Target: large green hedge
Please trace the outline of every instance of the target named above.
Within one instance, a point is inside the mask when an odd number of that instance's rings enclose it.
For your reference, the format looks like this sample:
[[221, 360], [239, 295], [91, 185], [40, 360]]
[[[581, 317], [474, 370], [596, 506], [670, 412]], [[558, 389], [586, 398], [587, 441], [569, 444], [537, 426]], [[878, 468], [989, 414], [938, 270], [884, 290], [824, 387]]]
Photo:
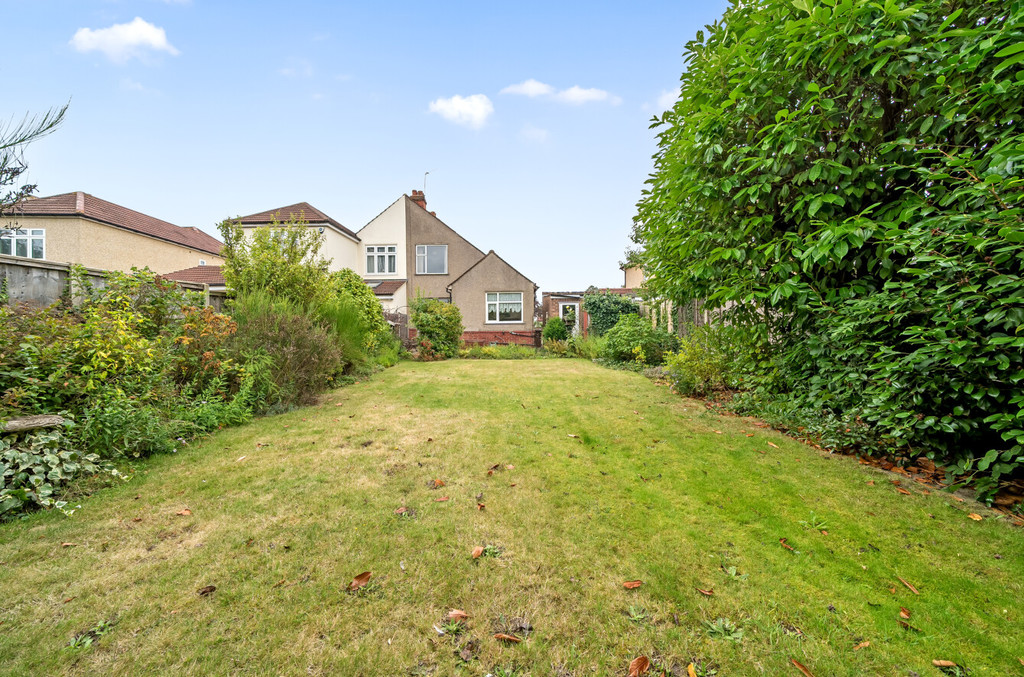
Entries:
[[1024, 3], [958, 2], [762, 0], [734, 3], [722, 19], [687, 45], [679, 102], [656, 123], [660, 130], [654, 172], [638, 208], [634, 239], [645, 247], [644, 263], [652, 290], [675, 300], [706, 299], [711, 307], [730, 307], [731, 320], [755, 327], [773, 358], [762, 369], [764, 387], [812, 407], [860, 416], [895, 446], [925, 453], [961, 473], [984, 472], [980, 487], [991, 491], [1000, 477], [1024, 467], [1024, 287], [1021, 276], [1024, 263], [1022, 102], [1024, 97]]

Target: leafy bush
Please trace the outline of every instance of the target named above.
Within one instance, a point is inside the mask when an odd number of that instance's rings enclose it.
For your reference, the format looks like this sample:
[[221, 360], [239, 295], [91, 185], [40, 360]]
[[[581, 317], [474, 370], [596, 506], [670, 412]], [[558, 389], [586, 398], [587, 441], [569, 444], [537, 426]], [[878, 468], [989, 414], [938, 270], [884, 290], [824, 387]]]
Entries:
[[459, 357], [470, 359], [530, 359], [538, 357], [536, 349], [526, 346], [514, 344], [507, 345], [487, 346], [473, 346], [459, 350]]
[[639, 305], [631, 299], [620, 295], [604, 292], [593, 292], [584, 294], [582, 310], [589, 315], [589, 332], [597, 336], [602, 336], [618, 323], [621, 316], [626, 315], [639, 315], [640, 311]]
[[282, 223], [275, 222], [263, 227], [243, 229], [240, 223], [226, 220], [218, 226], [225, 243], [222, 253], [225, 260], [223, 272], [227, 286], [233, 294], [244, 295], [259, 293], [286, 299], [292, 303], [307, 308], [318, 308], [335, 293], [329, 274], [329, 261], [320, 255], [324, 240], [323, 234], [299, 220]]
[[648, 320], [637, 315], [628, 314], [622, 316], [613, 328], [607, 332], [604, 350], [605, 356], [620, 362], [632, 362], [651, 365], [661, 364], [665, 354], [675, 349], [679, 345], [676, 337], [662, 330], [655, 329]]
[[543, 342], [543, 347], [546, 352], [557, 357], [568, 357], [568, 342], [564, 340], [547, 340]]
[[989, 495], [1006, 474], [1024, 472], [1024, 334], [1024, 297], [1020, 293], [1024, 264], [1024, 182], [1018, 170], [1024, 158], [1024, 93], [1019, 36], [1024, 29], [1024, 4], [941, 0], [924, 6], [900, 0], [887, 4], [770, 1], [733, 4], [722, 19], [686, 46], [687, 65], [678, 102], [662, 119], [654, 172], [639, 207], [634, 238], [643, 245], [652, 291], [673, 299], [706, 299], [710, 307], [728, 307], [733, 321], [761, 330], [760, 342], [772, 359], [764, 368], [765, 390], [807, 410], [861, 416], [880, 436], [928, 453], [964, 474], [983, 473], [978, 488]]
[[545, 341], [566, 341], [569, 337], [569, 332], [565, 325], [564, 321], [559, 317], [552, 317], [547, 320], [542, 330], [542, 339]]
[[411, 306], [411, 323], [417, 330], [421, 343], [421, 355], [423, 351], [423, 341], [429, 342], [428, 353], [450, 358], [455, 357], [458, 353], [459, 345], [463, 329], [461, 312], [457, 306], [436, 299], [420, 297], [414, 300]]
[[679, 339], [679, 348], [674, 352], [666, 354], [663, 372], [678, 393], [689, 396], [703, 396], [712, 391], [739, 387], [742, 383], [746, 372], [751, 370], [756, 359], [754, 344], [743, 329], [726, 325], [702, 325], [688, 328], [684, 336]]
[[605, 338], [590, 334], [586, 336], [575, 335], [569, 338], [567, 342], [567, 351], [570, 356], [591, 360], [598, 358], [604, 350], [606, 342]]
[[[102, 471], [117, 473], [108, 468], [101, 467], [97, 454], [85, 454], [69, 449], [62, 429], [50, 429], [0, 434], [0, 520], [7, 520], [31, 509], [44, 508], [55, 508], [69, 515], [74, 511], [65, 509], [66, 504], [62, 494], [72, 480], [87, 475], [94, 475]], [[69, 420], [65, 425], [72, 426]]]
[[338, 296], [354, 305], [358, 309], [365, 334], [365, 343], [364, 348], [372, 350], [386, 346], [392, 346], [393, 342], [388, 339], [393, 336], [390, 326], [383, 314], [383, 307], [371, 288], [364, 282], [360, 276], [350, 269], [344, 269], [331, 274], [331, 282], [335, 291]]
[[238, 296], [231, 305], [232, 316], [238, 324], [238, 330], [232, 338], [232, 350], [239, 354], [258, 355], [263, 354], [269, 357], [269, 379], [273, 384], [273, 390], [269, 397], [269, 403], [277, 409], [313, 402], [316, 395], [332, 385], [343, 368], [342, 352], [331, 333], [319, 325], [307, 314], [302, 306], [281, 298], [276, 298], [256, 292]]

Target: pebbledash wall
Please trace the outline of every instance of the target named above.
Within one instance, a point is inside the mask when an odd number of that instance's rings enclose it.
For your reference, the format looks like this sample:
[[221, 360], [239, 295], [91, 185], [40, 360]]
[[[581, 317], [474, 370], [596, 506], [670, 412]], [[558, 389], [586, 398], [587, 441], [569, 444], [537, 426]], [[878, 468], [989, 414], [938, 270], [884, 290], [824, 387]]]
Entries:
[[[26, 305], [40, 307], [48, 306], [60, 300], [65, 293], [70, 275], [71, 264], [6, 256], [0, 255], [0, 298], [6, 296], [8, 305]], [[223, 294], [209, 292], [207, 285], [199, 283], [177, 282], [180, 287], [205, 293], [206, 303], [218, 310], [222, 309], [224, 298]], [[85, 268], [90, 281], [94, 286], [101, 288], [105, 286], [107, 271], [93, 268]]]

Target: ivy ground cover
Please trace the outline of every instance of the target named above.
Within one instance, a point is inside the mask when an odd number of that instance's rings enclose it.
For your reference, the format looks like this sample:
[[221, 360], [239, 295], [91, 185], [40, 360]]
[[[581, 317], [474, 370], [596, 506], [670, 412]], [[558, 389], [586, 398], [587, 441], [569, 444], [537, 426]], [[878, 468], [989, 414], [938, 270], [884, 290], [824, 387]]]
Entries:
[[791, 441], [747, 418], [719, 417], [634, 373], [608, 370], [581, 360], [463, 361], [404, 363], [360, 384], [328, 394], [320, 404], [221, 432], [179, 452], [154, 458], [130, 481], [89, 496], [71, 519], [49, 512], [0, 527], [0, 672], [6, 674], [612, 675], [643, 674], [766, 675], [816, 675], [1021, 675], [1024, 532], [983, 507]]

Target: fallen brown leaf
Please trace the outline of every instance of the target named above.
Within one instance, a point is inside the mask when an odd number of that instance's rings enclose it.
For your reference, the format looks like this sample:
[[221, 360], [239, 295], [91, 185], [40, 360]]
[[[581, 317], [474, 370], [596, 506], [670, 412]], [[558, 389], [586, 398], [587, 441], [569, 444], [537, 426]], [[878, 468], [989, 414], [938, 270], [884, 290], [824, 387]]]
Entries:
[[706, 590], [698, 588], [696, 588], [697, 591], [703, 595], [709, 597], [714, 595], [713, 589]]
[[958, 502], [964, 502], [964, 499], [958, 496], [952, 496], [952, 498]]
[[723, 434], [722, 431], [718, 430], [713, 431], [717, 434]]
[[629, 677], [638, 677], [648, 672], [650, 668], [650, 660], [645, 656], [642, 655], [635, 658], [630, 662], [628, 670]]
[[746, 436], [747, 437], [752, 437], [755, 435], [751, 433], [747, 433]]
[[394, 514], [398, 514], [399, 515], [407, 513], [410, 510], [406, 507], [404, 506], [394, 510]]
[[66, 604], [74, 600], [76, 598], [74, 597], [67, 597], [69, 598], [65, 598], [62, 603], [65, 604]]
[[77, 543], [69, 542], [62, 542], [60, 546], [65, 548], [69, 547], [73, 547], [77, 546]]
[[192, 514], [191, 510], [186, 508], [182, 510], [175, 513], [176, 515], [181, 516], [189, 516]]
[[971, 519], [976, 521], [980, 521], [984, 518], [982, 516], [976, 513], [971, 513], [967, 516]]
[[895, 594], [896, 590], [896, 587], [894, 586], [889, 589], [891, 594]]
[[243, 461], [248, 456], [244, 455], [235, 460], [238, 462]]
[[197, 593], [201, 596], [208, 596], [212, 594], [216, 590], [216, 586], [211, 585], [207, 585], [197, 590]]
[[693, 663], [689, 663], [687, 667], [687, 677], [698, 677]]
[[875, 485], [875, 482], [872, 480], [868, 480], [866, 484], [871, 486]]
[[500, 641], [511, 643], [519, 643], [523, 640], [515, 636], [503, 633], [498, 633], [494, 635], [494, 638]]
[[287, 578], [282, 578], [282, 579], [273, 585], [272, 588], [275, 589], [282, 586], [283, 585], [287, 582]]
[[143, 518], [139, 517], [136, 517], [132, 519], [132, 522], [141, 522]]
[[450, 497], [446, 496], [444, 496], [436, 499], [435, 498], [435, 502], [444, 502], [450, 500]]
[[768, 440], [767, 444], [772, 447], [777, 449], [779, 448], [778, 445], [775, 444], [769, 441]]
[[568, 436], [569, 438], [580, 439], [580, 436], [575, 434], [568, 434]]
[[904, 495], [912, 495], [911, 492], [901, 487], [895, 487], [897, 492]]
[[803, 665], [799, 662], [792, 658], [790, 658], [791, 663], [804, 675], [807, 677], [813, 677], [813, 674]]
[[916, 632], [921, 632], [919, 629], [911, 625], [903, 620], [898, 620], [899, 624], [904, 628]]
[[627, 581], [623, 583], [623, 587], [627, 589], [635, 589], [640, 587], [644, 583], [639, 580], [634, 580], [632, 581]]
[[791, 551], [795, 551], [795, 549], [787, 543], [788, 538], [780, 538], [779, 541], [782, 546]]
[[911, 612], [904, 607], [900, 608], [899, 616], [905, 620], [909, 620], [911, 616]]
[[854, 647], [853, 648], [854, 652], [867, 647], [871, 645], [869, 641], [864, 641]]
[[945, 660], [934, 660], [933, 658], [932, 662], [933, 666], [938, 667], [956, 667], [957, 665], [956, 663], [951, 661]]
[[434, 488], [439, 488], [445, 486], [445, 482], [443, 480], [439, 479], [434, 479], [433, 484]]
[[509, 464], [505, 466], [506, 471], [507, 470], [512, 470], [516, 467], [514, 465], [510, 464]]
[[899, 580], [916, 595], [920, 594], [918, 590], [912, 585], [905, 580], [898, 576], [897, 575], [898, 580]]
[[477, 559], [483, 555], [484, 550], [484, 546], [476, 546], [472, 552], [472, 558]]
[[477, 509], [481, 511], [484, 511], [486, 507], [484, 503], [477, 503]]
[[366, 571], [356, 576], [348, 586], [348, 590], [353, 591], [367, 585], [373, 573]]
[[453, 609], [448, 612], [447, 617], [451, 620], [455, 620], [459, 621], [468, 619], [469, 615], [465, 612], [461, 610], [457, 609]]

